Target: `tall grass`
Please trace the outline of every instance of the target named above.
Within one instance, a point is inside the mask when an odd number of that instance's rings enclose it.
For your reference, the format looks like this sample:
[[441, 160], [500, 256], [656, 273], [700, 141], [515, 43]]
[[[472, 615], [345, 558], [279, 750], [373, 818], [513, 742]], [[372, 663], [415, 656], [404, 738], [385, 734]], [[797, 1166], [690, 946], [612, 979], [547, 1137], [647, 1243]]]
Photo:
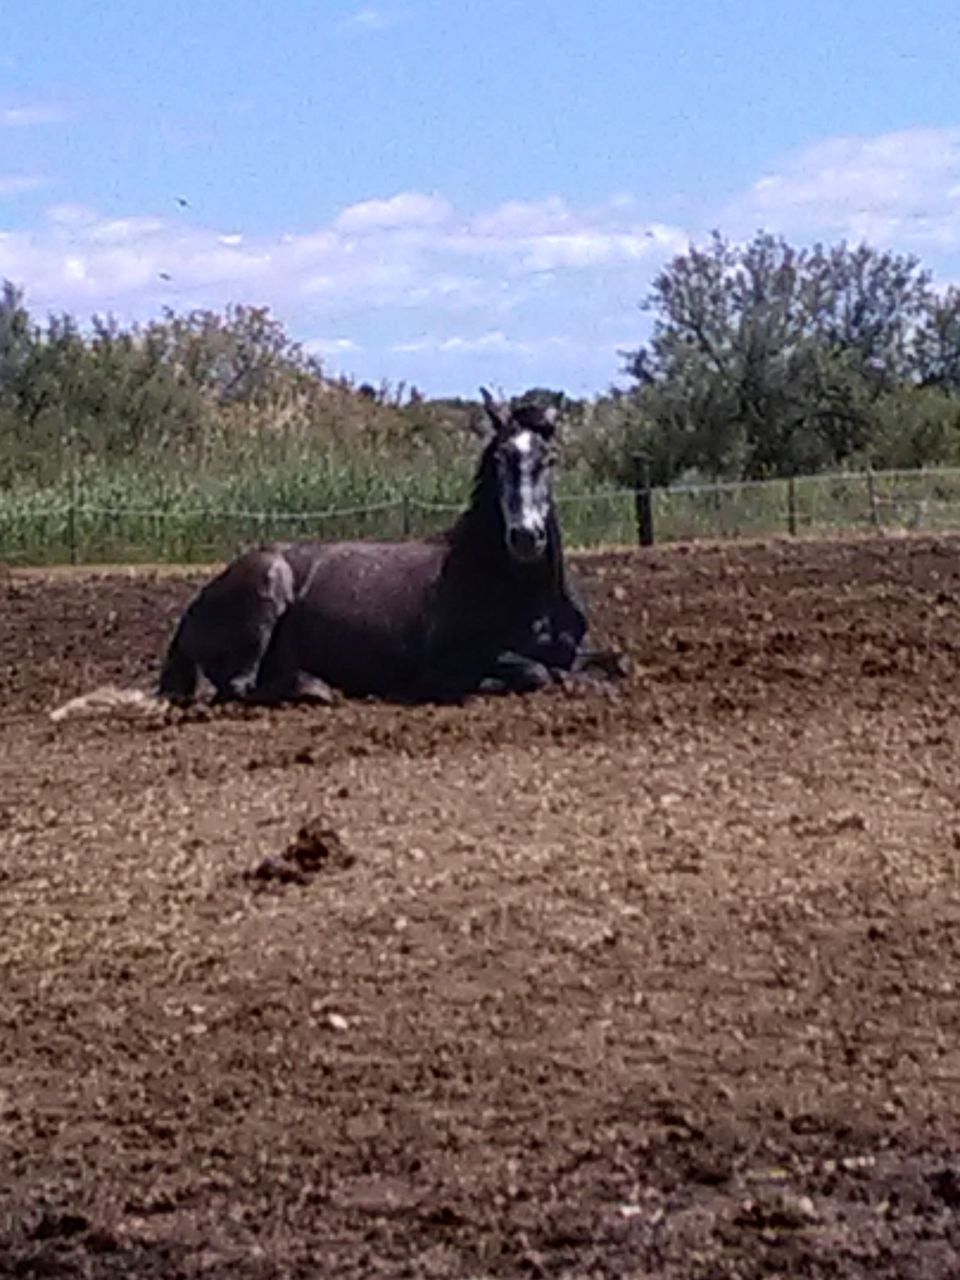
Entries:
[[[64, 468], [51, 484], [23, 483], [0, 492], [0, 560], [18, 564], [163, 562], [202, 563], [223, 559], [250, 543], [283, 538], [405, 537], [432, 533], [450, 524], [467, 501], [480, 445], [469, 447], [460, 436], [427, 448], [335, 450], [299, 431], [206, 446], [201, 454], [146, 454], [139, 459], [86, 459]], [[604, 540], [621, 521], [576, 503], [571, 506], [571, 526], [591, 541]], [[598, 486], [581, 469], [560, 471], [558, 493]], [[632, 506], [620, 503], [627, 523]]]
[[[467, 500], [479, 446], [468, 447], [461, 435], [421, 448], [356, 448], [337, 450], [302, 431], [204, 442], [203, 452], [145, 454], [141, 459], [76, 458], [48, 483], [23, 483], [0, 490], [0, 560], [15, 564], [176, 562], [207, 563], [228, 558], [244, 546], [269, 539], [372, 537], [392, 539], [432, 533], [450, 524]], [[654, 491], [654, 522], [658, 541], [884, 527], [947, 528], [960, 526], [960, 470], [940, 470], [816, 476], [756, 483], [704, 485]], [[573, 548], [636, 542], [636, 516], [632, 491], [603, 487], [582, 463], [559, 468], [556, 489], [566, 544]]]

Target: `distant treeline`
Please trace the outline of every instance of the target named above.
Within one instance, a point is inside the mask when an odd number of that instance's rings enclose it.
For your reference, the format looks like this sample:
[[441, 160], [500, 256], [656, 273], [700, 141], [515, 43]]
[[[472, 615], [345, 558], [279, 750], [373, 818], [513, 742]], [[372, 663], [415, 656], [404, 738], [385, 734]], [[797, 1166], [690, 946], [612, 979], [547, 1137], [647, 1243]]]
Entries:
[[[844, 466], [906, 467], [960, 462], [960, 289], [937, 290], [918, 260], [861, 246], [798, 248], [765, 233], [740, 246], [716, 234], [708, 245], [675, 257], [658, 276], [643, 304], [653, 318], [649, 342], [620, 356], [630, 386], [577, 401], [549, 388], [530, 389], [526, 396], [558, 404], [565, 414], [565, 461], [587, 484], [631, 481], [639, 458], [649, 463], [656, 484], [687, 478], [751, 479], [813, 472]], [[470, 400], [429, 400], [415, 388], [368, 385], [329, 377], [264, 308], [233, 306], [222, 312], [165, 313], [150, 324], [126, 327], [100, 317], [83, 327], [67, 314], [34, 320], [17, 288], [7, 281], [0, 295], [0, 491], [60, 489], [66, 479], [123, 471], [125, 493], [138, 474], [155, 489], [160, 475], [189, 479], [267, 467], [386, 467], [392, 477], [433, 468], [442, 473], [463, 452], [463, 436], [483, 429], [480, 405]]]

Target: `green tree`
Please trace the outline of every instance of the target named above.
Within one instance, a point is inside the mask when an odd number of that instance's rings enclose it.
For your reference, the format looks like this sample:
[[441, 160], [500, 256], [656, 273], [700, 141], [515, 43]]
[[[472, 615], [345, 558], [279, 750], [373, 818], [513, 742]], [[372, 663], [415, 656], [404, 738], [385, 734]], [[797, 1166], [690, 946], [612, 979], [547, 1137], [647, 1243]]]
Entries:
[[930, 304], [929, 277], [915, 259], [876, 251], [867, 246], [797, 249], [783, 239], [761, 232], [746, 246], [737, 246], [715, 232], [708, 245], [676, 257], [658, 276], [644, 305], [656, 315], [650, 342], [628, 356], [627, 370], [635, 380], [634, 397], [662, 440], [653, 448], [673, 475], [686, 470], [751, 478], [813, 470], [833, 465], [866, 446], [875, 421], [875, 401], [910, 377], [914, 359], [914, 335]]
[[934, 387], [946, 392], [960, 393], [960, 288], [950, 286], [944, 294], [933, 296], [914, 337], [914, 366], [917, 379], [922, 387]]

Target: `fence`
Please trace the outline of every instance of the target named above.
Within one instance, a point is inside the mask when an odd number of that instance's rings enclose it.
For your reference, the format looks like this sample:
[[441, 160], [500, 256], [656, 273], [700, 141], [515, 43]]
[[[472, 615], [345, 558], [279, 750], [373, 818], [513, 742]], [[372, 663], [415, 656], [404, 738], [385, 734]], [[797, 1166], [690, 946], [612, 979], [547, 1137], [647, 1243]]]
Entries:
[[[960, 468], [830, 474], [769, 481], [680, 486], [650, 489], [641, 481], [632, 488], [558, 495], [557, 503], [567, 545], [574, 548], [701, 539], [887, 528], [960, 529]], [[277, 538], [408, 538], [435, 532], [452, 522], [462, 507], [402, 498], [392, 501], [335, 510], [298, 512], [168, 508], [144, 509], [88, 506], [81, 500], [40, 510], [0, 511], [0, 561], [15, 564], [176, 562], [208, 562], [226, 558], [244, 545]]]

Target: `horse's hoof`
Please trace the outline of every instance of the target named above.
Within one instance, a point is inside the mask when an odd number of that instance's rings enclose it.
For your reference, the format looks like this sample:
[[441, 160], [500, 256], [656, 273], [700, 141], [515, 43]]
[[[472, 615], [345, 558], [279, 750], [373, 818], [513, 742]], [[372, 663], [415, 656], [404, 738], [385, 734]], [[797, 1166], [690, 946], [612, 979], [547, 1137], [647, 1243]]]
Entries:
[[321, 679], [301, 674], [296, 679], [292, 693], [293, 700], [310, 704], [330, 706], [334, 704], [336, 700], [333, 690]]
[[325, 690], [316, 690], [298, 691], [292, 700], [305, 705], [330, 707], [336, 704], [335, 695], [329, 689]]
[[478, 689], [478, 693], [482, 695], [495, 696], [500, 696], [505, 695], [508, 691], [508, 686], [504, 680], [496, 678], [486, 678], [480, 682]]

